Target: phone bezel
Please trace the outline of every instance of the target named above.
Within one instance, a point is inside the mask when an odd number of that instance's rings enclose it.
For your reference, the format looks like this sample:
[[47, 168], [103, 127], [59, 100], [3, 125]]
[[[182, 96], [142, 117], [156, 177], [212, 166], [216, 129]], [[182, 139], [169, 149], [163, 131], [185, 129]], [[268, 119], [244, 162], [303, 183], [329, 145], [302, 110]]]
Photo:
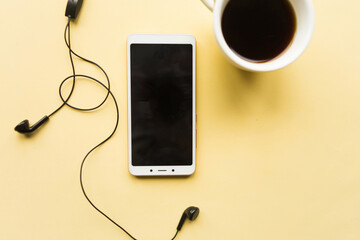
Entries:
[[[127, 80], [128, 88], [128, 134], [128, 161], [129, 171], [132, 175], [139, 176], [160, 176], [183, 175], [190, 175], [195, 172], [196, 158], [196, 53], [196, 45], [194, 36], [186, 34], [131, 34], [127, 40], [127, 74], [128, 82]], [[192, 85], [193, 89], [192, 94], [193, 101], [192, 102], [193, 111], [192, 116], [192, 136], [193, 142], [192, 146], [193, 150], [192, 155], [193, 160], [192, 165], [180, 166], [181, 165], [173, 166], [136, 166], [132, 165], [132, 143], [131, 120], [131, 75], [130, 46], [133, 44], [191, 44], [192, 46]]]

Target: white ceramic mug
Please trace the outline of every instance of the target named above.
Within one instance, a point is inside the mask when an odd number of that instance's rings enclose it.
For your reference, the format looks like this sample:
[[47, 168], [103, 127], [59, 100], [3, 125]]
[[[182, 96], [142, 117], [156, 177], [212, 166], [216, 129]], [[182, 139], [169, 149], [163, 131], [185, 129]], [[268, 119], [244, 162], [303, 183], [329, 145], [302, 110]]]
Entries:
[[247, 60], [241, 57], [228, 46], [224, 38], [221, 25], [222, 15], [227, 3], [231, 0], [201, 0], [213, 13], [214, 32], [218, 43], [222, 51], [229, 60], [236, 66], [244, 70], [260, 72], [271, 71], [285, 67], [294, 61], [303, 53], [310, 41], [313, 32], [315, 20], [313, 4], [311, 0], [289, 0], [295, 12], [297, 24], [293, 40], [289, 47], [279, 56], [269, 61], [258, 63]]

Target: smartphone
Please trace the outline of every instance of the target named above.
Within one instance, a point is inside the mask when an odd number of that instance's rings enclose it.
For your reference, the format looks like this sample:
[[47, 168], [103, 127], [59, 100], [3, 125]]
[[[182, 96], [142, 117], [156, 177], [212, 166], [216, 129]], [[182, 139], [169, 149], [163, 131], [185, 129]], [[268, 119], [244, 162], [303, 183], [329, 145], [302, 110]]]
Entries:
[[169, 175], [192, 175], [195, 170], [196, 146], [196, 117], [195, 42], [195, 38], [190, 35], [158, 34], [133, 34], [128, 37], [127, 44], [128, 97], [128, 152], [129, 170], [131, 174], [138, 176]]

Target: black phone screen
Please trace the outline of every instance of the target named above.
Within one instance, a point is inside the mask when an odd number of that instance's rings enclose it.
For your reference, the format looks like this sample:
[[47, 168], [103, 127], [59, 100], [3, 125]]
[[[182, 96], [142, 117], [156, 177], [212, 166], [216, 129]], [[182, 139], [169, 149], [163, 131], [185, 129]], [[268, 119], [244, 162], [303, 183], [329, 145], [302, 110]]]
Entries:
[[131, 44], [130, 48], [131, 76], [130, 86], [131, 96], [131, 141], [132, 165], [137, 166], [153, 166], [192, 165], [193, 137], [193, 49], [191, 44]]

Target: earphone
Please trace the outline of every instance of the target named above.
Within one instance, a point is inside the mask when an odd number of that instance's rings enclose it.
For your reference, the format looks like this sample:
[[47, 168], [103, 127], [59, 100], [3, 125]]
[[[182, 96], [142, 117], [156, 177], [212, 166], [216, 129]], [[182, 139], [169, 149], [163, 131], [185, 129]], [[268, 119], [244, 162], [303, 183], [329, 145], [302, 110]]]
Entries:
[[70, 17], [68, 18], [76, 19], [77, 16], [79, 12], [82, 5], [83, 0], [68, 0], [67, 7], [66, 6], [65, 16]]
[[199, 214], [200, 211], [199, 208], [191, 206], [192, 207], [188, 207], [184, 212], [181, 218], [177, 227], [177, 230], [180, 231], [187, 217], [190, 221], [191, 221], [195, 220]]
[[[15, 128], [16, 131], [22, 134], [31, 134], [49, 120], [51, 116], [58, 112], [65, 105], [76, 110], [83, 111], [91, 111], [100, 108], [107, 100], [109, 96], [113, 99], [116, 109], [116, 124], [111, 134], [106, 138], [94, 147], [86, 154], [81, 163], [80, 172], [80, 183], [82, 191], [85, 197], [91, 205], [93, 207], [100, 213], [110, 221], [122, 230], [130, 237], [135, 240], [137, 240], [122, 227], [96, 206], [87, 195], [83, 183], [83, 166], [88, 156], [97, 148], [106, 142], [113, 136], [117, 129], [119, 121], [119, 111], [116, 99], [110, 89], [110, 81], [108, 76], [101, 66], [96, 63], [85, 58], [74, 52], [71, 47], [70, 38], [70, 25], [71, 19], [76, 19], [80, 10], [83, 0], [68, 0], [65, 15], [68, 19], [64, 34], [64, 39], [69, 51], [69, 55], [73, 74], [64, 79], [59, 86], [59, 94], [63, 103], [54, 111], [50, 114], [46, 115], [37, 122], [31, 126], [30, 125], [27, 119], [19, 123]], [[88, 108], [79, 108], [68, 103], [68, 101], [72, 95], [75, 86], [76, 78], [83, 78], [94, 81], [107, 90], [107, 94], [101, 103], [94, 107]], [[73, 55], [99, 68], [104, 74], [108, 84], [106, 85], [91, 76], [76, 74], [73, 59]], [[190, 206], [183, 213], [176, 229], [176, 233], [172, 239], [173, 240], [181, 229], [186, 219], [193, 221], [198, 217], [200, 210], [198, 207]], [[72, 79], [72, 85], [70, 93], [65, 99], [62, 95], [62, 87], [69, 79]]]
[[29, 123], [29, 121], [27, 119], [21, 122], [15, 127], [15, 131], [19, 132], [20, 133], [31, 133], [35, 131], [37, 129], [43, 124], [49, 120], [49, 118], [46, 114], [45, 116], [32, 126], [30, 128]]

